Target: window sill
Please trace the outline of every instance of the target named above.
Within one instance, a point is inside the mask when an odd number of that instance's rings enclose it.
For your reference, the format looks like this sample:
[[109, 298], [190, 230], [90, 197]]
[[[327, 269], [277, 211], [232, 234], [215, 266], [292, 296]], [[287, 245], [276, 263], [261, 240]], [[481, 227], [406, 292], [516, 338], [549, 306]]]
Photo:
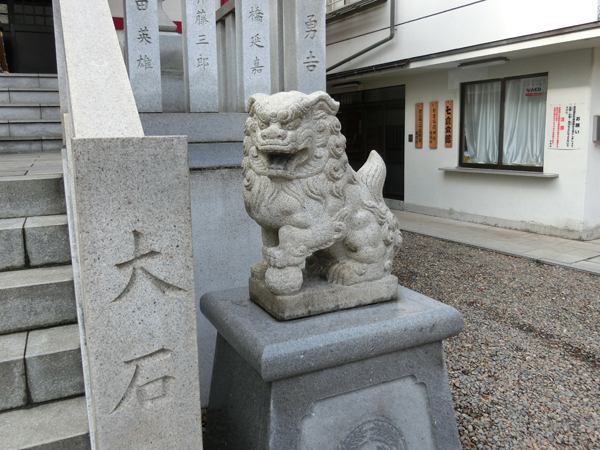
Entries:
[[462, 167], [447, 167], [443, 168], [438, 169], [447, 172], [474, 173], [478, 174], [501, 175], [516, 176], [523, 177], [546, 178], [556, 178], [560, 175], [553, 173], [526, 171], [505, 170], [487, 169], [468, 168]]

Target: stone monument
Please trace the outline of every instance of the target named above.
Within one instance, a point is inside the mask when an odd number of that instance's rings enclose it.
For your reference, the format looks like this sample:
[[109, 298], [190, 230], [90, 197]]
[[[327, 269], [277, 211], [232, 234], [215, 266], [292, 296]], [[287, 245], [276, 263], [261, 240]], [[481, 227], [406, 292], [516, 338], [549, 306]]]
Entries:
[[140, 112], [162, 112], [161, 64], [160, 57], [158, 7], [157, 0], [149, 0], [144, 2], [124, 1], [125, 25], [125, 37], [126, 59], [128, 72], [137, 107]]
[[[385, 204], [382, 193], [386, 173], [385, 164], [375, 150], [357, 173], [350, 167], [345, 151], [345, 139], [340, 130], [341, 126], [336, 116], [338, 105], [328, 94], [318, 91], [309, 95], [294, 91], [271, 95], [257, 94], [249, 98], [247, 109], [249, 113], [245, 128], [243, 171], [244, 179], [244, 200], [248, 214], [262, 227], [263, 261], [253, 266], [250, 281], [250, 297], [276, 317], [285, 320], [397, 298], [397, 278], [391, 275], [393, 259], [403, 241], [398, 221]], [[306, 268], [302, 271], [299, 266], [306, 262]]]
[[[63, 159], [69, 229], [91, 448], [96, 450], [115, 449], [202, 449], [202, 441], [193, 265], [188, 149], [187, 136], [145, 136], [136, 105], [137, 100], [130, 84], [107, 2], [91, 1], [82, 6], [80, 0], [58, 0], [53, 2], [60, 85], [66, 88], [61, 106], [65, 140]], [[158, 46], [156, 33], [146, 37]]]
[[253, 94], [260, 92], [270, 92], [271, 86], [270, 18], [270, 2], [258, 1], [249, 1], [235, 0], [235, 13], [237, 64], [237, 75], [238, 91], [237, 98], [239, 111], [243, 111], [247, 100]]
[[182, 0], [183, 22], [184, 67], [186, 111], [191, 112], [218, 112], [219, 108], [218, 89], [217, 37], [216, 32], [215, 9], [215, 3], [207, 0]]
[[357, 173], [349, 166], [336, 112], [339, 105], [323, 92], [308, 94], [293, 91], [270, 95], [257, 94], [250, 97], [244, 139], [243, 188], [246, 211], [262, 226], [263, 260], [251, 267], [250, 286], [205, 294], [201, 299], [201, 310], [218, 331], [206, 432], [226, 449], [264, 450], [365, 449], [406, 450], [460, 450], [460, 446], [441, 341], [460, 332], [463, 318], [455, 309], [398, 285], [391, 273], [393, 259], [402, 241], [398, 221], [383, 203], [382, 191], [386, 166], [375, 151]]
[[325, 40], [326, 3], [320, 0], [303, 0], [292, 2], [284, 2], [283, 18], [285, 33], [283, 59], [284, 57], [284, 81], [286, 90], [296, 90], [307, 93], [326, 89], [326, 49]]

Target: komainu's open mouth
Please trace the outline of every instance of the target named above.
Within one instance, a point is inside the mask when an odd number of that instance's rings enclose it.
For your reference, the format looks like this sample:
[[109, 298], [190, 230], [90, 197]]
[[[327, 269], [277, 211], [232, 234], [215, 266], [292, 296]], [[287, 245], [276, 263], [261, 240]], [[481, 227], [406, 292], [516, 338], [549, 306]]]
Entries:
[[284, 171], [288, 170], [288, 164], [292, 157], [290, 154], [284, 153], [267, 153], [268, 168], [272, 170], [280, 170]]

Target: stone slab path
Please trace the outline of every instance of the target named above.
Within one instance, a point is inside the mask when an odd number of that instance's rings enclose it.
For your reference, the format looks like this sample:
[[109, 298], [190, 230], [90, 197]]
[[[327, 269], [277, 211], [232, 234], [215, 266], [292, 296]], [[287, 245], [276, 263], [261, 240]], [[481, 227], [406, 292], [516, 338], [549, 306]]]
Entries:
[[579, 241], [521, 231], [430, 216], [402, 211], [393, 210], [393, 213], [399, 218], [402, 230], [413, 232], [446, 240], [510, 255], [522, 257], [554, 265], [560, 265], [600, 275], [600, 239], [589, 241]]

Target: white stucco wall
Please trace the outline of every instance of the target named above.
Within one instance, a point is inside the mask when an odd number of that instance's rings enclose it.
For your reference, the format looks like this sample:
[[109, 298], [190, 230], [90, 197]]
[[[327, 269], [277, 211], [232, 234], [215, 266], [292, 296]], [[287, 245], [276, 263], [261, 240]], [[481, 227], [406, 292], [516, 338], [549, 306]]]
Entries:
[[[441, 104], [451, 98], [456, 106], [454, 118], [454, 145], [452, 149], [441, 148], [437, 150], [415, 149], [414, 143], [406, 143], [406, 188], [405, 203], [410, 204], [508, 220], [549, 226], [553, 228], [579, 231], [583, 229], [586, 171], [588, 149], [585, 144], [581, 150], [551, 150], [546, 148], [544, 154], [544, 172], [556, 173], [560, 176], [555, 179], [545, 179], [508, 176], [453, 173], [442, 172], [439, 168], [456, 166], [458, 158], [460, 106], [460, 91], [458, 83], [448, 85], [449, 71], [444, 71], [427, 77], [419, 76], [406, 83], [406, 107], [409, 112], [416, 102], [428, 103], [437, 100]], [[589, 111], [583, 114], [582, 133], [586, 134], [589, 128], [590, 85], [592, 50], [581, 50], [575, 52], [511, 61], [501, 66], [487, 67], [488, 78], [494, 78], [548, 72], [547, 115], [551, 104], [566, 102], [582, 102]], [[414, 114], [407, 114], [406, 130], [414, 130]], [[483, 69], [477, 69], [471, 81], [481, 79]], [[429, 112], [426, 106], [424, 122], [428, 124]], [[469, 70], [455, 69], [468, 74]]]
[[[414, 211], [560, 235], [573, 238], [585, 231], [600, 226], [600, 207], [595, 194], [600, 186], [597, 175], [600, 171], [600, 147], [584, 138], [581, 150], [553, 150], [546, 148], [544, 154], [544, 172], [559, 174], [558, 178], [550, 179], [501, 175], [443, 172], [440, 168], [457, 166], [460, 134], [460, 82], [473, 81], [547, 72], [549, 77], [547, 104], [547, 116], [551, 104], [572, 102], [583, 103], [585, 111], [582, 118], [582, 132], [586, 137], [591, 133], [590, 126], [591, 83], [593, 58], [592, 48], [570, 52], [508, 61], [503, 65], [472, 69], [441, 70], [410, 76], [402, 76], [397, 73], [363, 81], [364, 89], [403, 84], [406, 88], [405, 193], [405, 209]], [[438, 149], [428, 149], [429, 102], [438, 100], [441, 113], [445, 100], [454, 100], [453, 148], [444, 148], [442, 137], [438, 137]], [[415, 103], [424, 103], [424, 143], [422, 149], [415, 149], [415, 142], [408, 142], [408, 134], [415, 134]], [[600, 115], [599, 106], [594, 106], [594, 111]], [[596, 89], [596, 96], [600, 97], [600, 89]]]
[[[600, 227], [600, 142], [593, 142], [592, 138], [593, 128], [591, 125], [589, 131], [589, 149], [587, 153], [587, 169], [585, 189], [584, 214], [584, 225], [588, 228]], [[592, 74], [590, 119], [595, 115], [600, 115], [600, 47], [593, 49], [593, 57]]]
[[[598, 0], [573, 0], [567, 3], [560, 0], [487, 0], [475, 3], [471, 0], [448, 0], [404, 1], [396, 0], [396, 35], [394, 40], [340, 67], [333, 72], [368, 66], [485, 43], [597, 21], [598, 15]], [[354, 39], [350, 38], [389, 26], [389, 2], [380, 6], [327, 26], [327, 62], [329, 66], [374, 43], [389, 35], [388, 28]]]

